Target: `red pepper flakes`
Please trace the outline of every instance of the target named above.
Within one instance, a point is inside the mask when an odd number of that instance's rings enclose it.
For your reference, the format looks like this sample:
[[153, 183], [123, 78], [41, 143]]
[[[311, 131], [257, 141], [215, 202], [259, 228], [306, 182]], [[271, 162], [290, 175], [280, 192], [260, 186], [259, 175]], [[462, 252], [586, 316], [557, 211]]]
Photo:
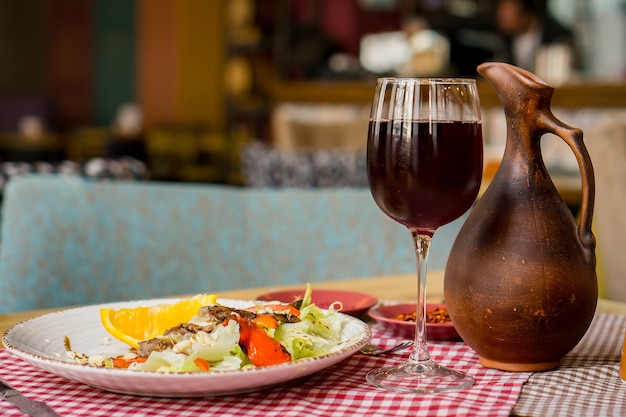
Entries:
[[[441, 324], [451, 322], [449, 314], [446, 308], [442, 306], [438, 306], [437, 308], [430, 310], [426, 312], [426, 323]], [[392, 318], [396, 320], [411, 322], [416, 322], [416, 312], [405, 314], [399, 314]]]

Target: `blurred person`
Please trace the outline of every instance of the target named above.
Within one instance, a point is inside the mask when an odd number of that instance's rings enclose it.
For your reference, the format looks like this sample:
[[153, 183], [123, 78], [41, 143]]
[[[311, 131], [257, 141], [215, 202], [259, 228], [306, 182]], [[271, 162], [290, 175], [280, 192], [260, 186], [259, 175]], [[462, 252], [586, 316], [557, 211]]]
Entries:
[[508, 53], [507, 62], [531, 71], [535, 71], [537, 52], [543, 48], [556, 45], [566, 46], [569, 50], [572, 64], [577, 65], [578, 59], [573, 32], [558, 21], [549, 13], [546, 0], [497, 0], [495, 15], [496, 25], [504, 36], [507, 44]]

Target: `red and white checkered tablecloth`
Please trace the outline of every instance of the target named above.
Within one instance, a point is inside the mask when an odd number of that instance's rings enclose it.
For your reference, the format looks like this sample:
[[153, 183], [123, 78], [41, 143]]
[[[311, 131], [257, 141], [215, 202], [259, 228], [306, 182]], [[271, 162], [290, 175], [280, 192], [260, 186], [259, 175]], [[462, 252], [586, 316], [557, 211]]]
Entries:
[[[114, 417], [133, 416], [163, 416], [174, 417], [197, 416], [236, 416], [283, 417], [307, 415], [312, 417], [359, 416], [509, 416], [530, 373], [509, 373], [486, 369], [479, 365], [477, 356], [465, 343], [430, 343], [431, 355], [437, 362], [471, 374], [477, 381], [472, 388], [457, 392], [422, 395], [389, 392], [369, 385], [365, 380], [366, 373], [375, 368], [396, 363], [408, 356], [408, 351], [376, 358], [356, 354], [342, 362], [316, 374], [279, 386], [252, 393], [218, 397], [173, 399], [140, 397], [106, 392], [47, 373], [16, 357], [7, 350], [0, 350], [0, 378], [29, 397], [46, 402], [62, 416]], [[374, 327], [372, 342], [387, 346], [396, 345], [400, 340]], [[0, 416], [22, 416], [21, 412], [5, 401], [0, 401]]]

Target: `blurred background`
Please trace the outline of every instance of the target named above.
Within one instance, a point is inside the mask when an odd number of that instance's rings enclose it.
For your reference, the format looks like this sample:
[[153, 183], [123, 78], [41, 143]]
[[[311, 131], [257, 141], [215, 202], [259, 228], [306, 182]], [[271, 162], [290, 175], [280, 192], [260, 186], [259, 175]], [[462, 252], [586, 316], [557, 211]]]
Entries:
[[[0, 0], [0, 161], [8, 175], [35, 167], [39, 170], [67, 169], [89, 174], [109, 163], [107, 176], [124, 175], [167, 181], [207, 182], [240, 185], [301, 185], [295, 180], [306, 174], [308, 183], [320, 185], [320, 164], [325, 163], [330, 176], [346, 179], [346, 172], [358, 171], [352, 184], [362, 185], [360, 153], [365, 146], [368, 105], [377, 75], [427, 76], [476, 76], [475, 65], [492, 60], [508, 62], [530, 69], [557, 88], [553, 104], [564, 120], [585, 129], [607, 112], [626, 110], [626, 0], [617, 0], [347, 0]], [[484, 110], [487, 156], [497, 160], [505, 135], [498, 101], [487, 84], [479, 83]], [[554, 165], [576, 171], [575, 163], [554, 150]], [[315, 152], [331, 150], [342, 153], [334, 166]], [[302, 152], [311, 166], [303, 174]], [[287, 154], [288, 167], [276, 162]], [[352, 157], [349, 170], [345, 169], [346, 156]]]

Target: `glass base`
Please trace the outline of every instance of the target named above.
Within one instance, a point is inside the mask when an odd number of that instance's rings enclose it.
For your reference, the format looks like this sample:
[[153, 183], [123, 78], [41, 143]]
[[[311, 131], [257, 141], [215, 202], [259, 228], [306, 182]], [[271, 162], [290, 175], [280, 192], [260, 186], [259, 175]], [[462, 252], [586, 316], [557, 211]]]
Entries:
[[470, 387], [475, 383], [474, 378], [466, 374], [447, 368], [432, 361], [426, 361], [415, 363], [408, 362], [390, 367], [383, 368], [371, 371], [366, 375], [366, 380], [375, 386], [385, 389], [398, 392], [424, 393], [425, 394], [459, 390]]

